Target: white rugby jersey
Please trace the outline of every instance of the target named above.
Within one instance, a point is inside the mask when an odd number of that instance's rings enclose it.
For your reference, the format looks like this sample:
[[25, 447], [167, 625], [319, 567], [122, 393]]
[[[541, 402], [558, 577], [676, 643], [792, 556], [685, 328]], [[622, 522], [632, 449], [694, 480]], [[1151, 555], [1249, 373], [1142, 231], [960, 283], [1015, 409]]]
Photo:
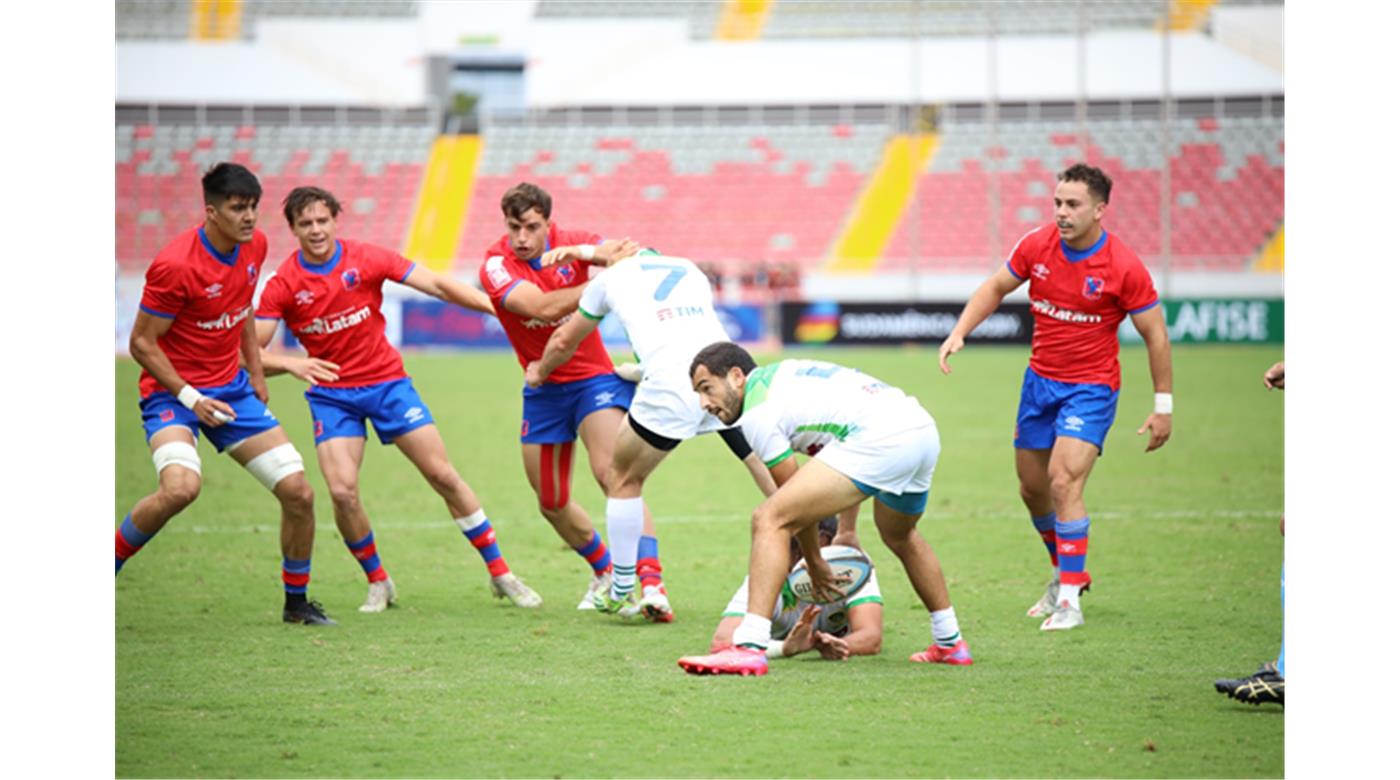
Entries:
[[[866, 603], [884, 604], [876, 575], [874, 570], [865, 585], [845, 599], [827, 604], [818, 604], [822, 611], [814, 623], [815, 630], [843, 637], [849, 633], [850, 627], [847, 611], [854, 606]], [[799, 601], [785, 582], [772, 614], [771, 637], [776, 640], [784, 640], [795, 626], [802, 613], [811, 604]], [[747, 576], [723, 612], [721, 617], [742, 616], [746, 614], [748, 599], [748, 579]]]
[[684, 258], [643, 254], [616, 263], [591, 280], [582, 295], [578, 308], [579, 313], [596, 321], [612, 311], [619, 317], [645, 375], [664, 368], [672, 372], [678, 366], [686, 371], [697, 352], [714, 342], [730, 340], [715, 311], [710, 281], [693, 262]]
[[742, 414], [737, 422], [755, 453], [771, 468], [797, 451], [813, 457], [828, 443], [856, 438], [870, 442], [933, 423], [933, 418], [912, 396], [859, 371], [823, 361], [789, 359], [754, 369], [747, 378]]

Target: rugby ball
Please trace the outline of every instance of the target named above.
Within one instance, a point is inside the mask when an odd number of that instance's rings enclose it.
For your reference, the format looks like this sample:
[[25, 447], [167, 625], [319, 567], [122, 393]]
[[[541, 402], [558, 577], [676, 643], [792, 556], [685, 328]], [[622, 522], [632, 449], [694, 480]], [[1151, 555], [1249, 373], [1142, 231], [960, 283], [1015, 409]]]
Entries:
[[[869, 580], [872, 570], [872, 563], [866, 554], [859, 549], [846, 546], [831, 545], [821, 548], [822, 558], [827, 561], [831, 568], [837, 585], [842, 594], [839, 600], [844, 600], [860, 590]], [[814, 598], [812, 586], [805, 561], [800, 561], [787, 578], [788, 587], [798, 600], [809, 603], [833, 603], [829, 600]]]

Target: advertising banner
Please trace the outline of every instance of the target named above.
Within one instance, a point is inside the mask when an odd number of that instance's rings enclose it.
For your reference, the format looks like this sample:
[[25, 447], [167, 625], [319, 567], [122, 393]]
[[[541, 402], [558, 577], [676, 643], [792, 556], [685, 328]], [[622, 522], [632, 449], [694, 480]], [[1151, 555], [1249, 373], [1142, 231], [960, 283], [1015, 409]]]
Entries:
[[[1282, 344], [1284, 340], [1284, 301], [1280, 299], [1182, 299], [1164, 301], [1169, 336], [1172, 343], [1259, 343]], [[1120, 341], [1124, 343], [1141, 343], [1141, 338], [1129, 320], [1125, 320], [1119, 331]]]
[[[963, 303], [912, 302], [908, 303], [840, 303], [832, 301], [781, 303], [780, 326], [783, 343], [791, 345], [930, 344], [938, 344], [950, 333], [963, 307]], [[968, 336], [968, 343], [1030, 344], [1032, 328], [1029, 304], [1004, 304]]]
[[[402, 305], [401, 346], [408, 347], [509, 348], [509, 342], [499, 321], [494, 317], [434, 300], [405, 300]], [[755, 305], [718, 305], [715, 310], [733, 341], [750, 342], [761, 340], [765, 334], [763, 309]], [[619, 349], [630, 348], [625, 332], [615, 316], [609, 314], [599, 325], [600, 334], [608, 348]]]

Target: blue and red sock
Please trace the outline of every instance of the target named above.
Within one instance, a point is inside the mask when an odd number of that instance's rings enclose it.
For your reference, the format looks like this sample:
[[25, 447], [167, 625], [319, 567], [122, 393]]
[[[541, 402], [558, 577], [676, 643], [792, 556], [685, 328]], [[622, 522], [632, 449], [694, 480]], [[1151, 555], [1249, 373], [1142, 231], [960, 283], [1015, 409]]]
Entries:
[[115, 570], [119, 573], [127, 559], [135, 555], [150, 539], [154, 534], [149, 535], [142, 532], [135, 526], [129, 513], [115, 534]]
[[311, 566], [310, 558], [299, 560], [284, 557], [282, 568], [282, 577], [284, 585], [284, 590], [289, 599], [305, 599], [310, 576]]
[[595, 530], [590, 541], [583, 546], [574, 548], [576, 552], [588, 562], [592, 568], [595, 576], [601, 576], [611, 569], [611, 556], [607, 546], [603, 541], [599, 533]]
[[1090, 579], [1086, 569], [1086, 561], [1090, 521], [1089, 516], [1066, 522], [1055, 521], [1061, 586], [1076, 586], [1081, 587], [1089, 583]]
[[465, 518], [457, 518], [456, 522], [464, 535], [477, 550], [493, 578], [509, 574], [510, 570], [499, 548], [493, 528], [482, 509]]
[[1052, 511], [1046, 515], [1038, 516], [1032, 516], [1032, 523], [1039, 534], [1045, 546], [1053, 566], [1058, 568], [1059, 564], [1056, 541], [1056, 513]]
[[346, 541], [346, 546], [360, 564], [370, 583], [382, 581], [388, 578], [388, 574], [383, 567], [378, 554], [373, 532], [371, 531], [361, 540], [354, 542]]
[[662, 587], [662, 568], [659, 558], [658, 541], [656, 537], [643, 535], [639, 538], [637, 560], [637, 575], [642, 587]]

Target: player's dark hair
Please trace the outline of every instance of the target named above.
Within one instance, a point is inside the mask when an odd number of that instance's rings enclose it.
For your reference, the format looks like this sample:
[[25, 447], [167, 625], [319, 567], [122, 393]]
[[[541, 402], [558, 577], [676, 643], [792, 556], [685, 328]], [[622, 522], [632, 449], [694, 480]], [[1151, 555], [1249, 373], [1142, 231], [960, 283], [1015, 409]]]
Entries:
[[1082, 163], [1078, 163], [1070, 167], [1058, 175], [1058, 180], [1062, 182], [1077, 182], [1084, 183], [1092, 194], [1105, 203], [1109, 202], [1112, 185], [1112, 179], [1099, 168]]
[[[839, 527], [838, 519], [834, 514], [821, 520], [818, 524], [818, 533], [831, 539], [835, 537], [838, 531]], [[795, 534], [790, 541], [790, 554], [794, 556], [800, 556], [800, 545]]]
[[703, 365], [712, 376], [726, 376], [731, 368], [738, 367], [746, 376], [756, 368], [756, 363], [748, 352], [733, 342], [723, 341], [711, 344], [698, 352], [692, 362], [688, 373], [693, 377], [697, 368]]
[[220, 162], [208, 169], [202, 178], [203, 197], [206, 204], [218, 206], [231, 197], [239, 196], [251, 199], [255, 206], [260, 200], [263, 191], [257, 178], [248, 168], [236, 163]]
[[287, 195], [283, 202], [283, 212], [290, 227], [295, 224], [296, 217], [307, 207], [318, 201], [324, 203], [330, 211], [333, 218], [338, 217], [342, 209], [341, 204], [329, 191], [318, 187], [310, 186], [302, 186], [294, 189]]
[[520, 219], [531, 209], [537, 209], [546, 220], [550, 218], [552, 207], [552, 198], [545, 190], [538, 186], [527, 182], [522, 182], [507, 190], [501, 199], [501, 208], [504, 215], [509, 218]]

